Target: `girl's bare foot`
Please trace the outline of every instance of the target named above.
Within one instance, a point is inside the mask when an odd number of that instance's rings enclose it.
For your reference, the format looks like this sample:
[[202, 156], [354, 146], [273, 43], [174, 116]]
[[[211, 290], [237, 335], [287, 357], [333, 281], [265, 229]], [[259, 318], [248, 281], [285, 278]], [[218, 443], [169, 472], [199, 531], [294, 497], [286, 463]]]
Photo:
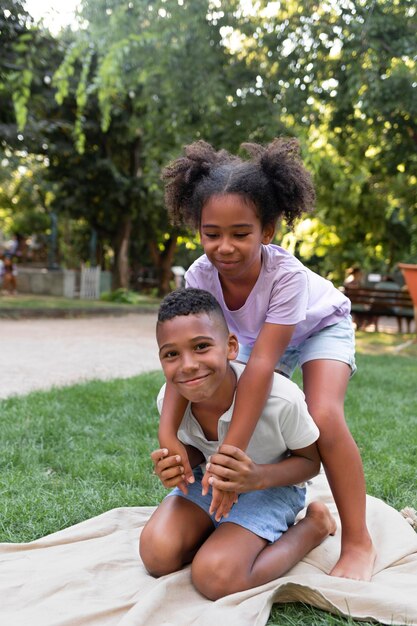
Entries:
[[370, 539], [360, 544], [354, 544], [342, 546], [341, 556], [336, 564], [330, 573], [331, 576], [336, 576], [365, 581], [370, 581], [373, 573], [373, 568], [376, 557], [376, 551]]

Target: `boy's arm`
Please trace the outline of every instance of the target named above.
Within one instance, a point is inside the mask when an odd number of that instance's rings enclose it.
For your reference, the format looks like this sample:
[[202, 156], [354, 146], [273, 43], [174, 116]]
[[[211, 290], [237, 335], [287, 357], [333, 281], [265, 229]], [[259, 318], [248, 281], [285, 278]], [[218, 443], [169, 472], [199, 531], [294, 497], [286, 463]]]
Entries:
[[295, 329], [295, 325], [289, 326], [265, 323], [262, 328], [256, 341], [245, 369], [240, 377], [237, 388], [234, 409], [229, 429], [223, 443], [234, 445], [242, 450], [246, 449], [267, 400], [272, 384], [272, 377], [278, 360], [285, 350]]
[[316, 442], [303, 448], [289, 451], [290, 455], [286, 458], [276, 463], [264, 464], [256, 464], [241, 450], [233, 446], [223, 445], [218, 453], [212, 456], [209, 465], [209, 470], [215, 473], [210, 479], [212, 486], [222, 490], [242, 493], [274, 487], [294, 485], [305, 482], [317, 475], [320, 469], [320, 459]]
[[186, 449], [182, 443], [178, 439], [177, 433], [189, 401], [182, 397], [178, 392], [174, 386], [167, 383], [165, 388], [165, 392], [160, 417], [158, 433], [158, 439], [161, 448], [167, 448], [170, 455], [179, 455], [184, 468], [184, 473], [186, 482], [194, 482], [194, 477]]

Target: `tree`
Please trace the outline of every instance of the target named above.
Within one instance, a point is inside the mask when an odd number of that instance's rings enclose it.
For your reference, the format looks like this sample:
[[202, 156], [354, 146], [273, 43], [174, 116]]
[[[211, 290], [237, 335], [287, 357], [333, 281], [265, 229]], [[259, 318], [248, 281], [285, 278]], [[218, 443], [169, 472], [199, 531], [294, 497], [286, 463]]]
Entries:
[[[44, 201], [47, 193], [42, 176], [44, 156], [31, 154], [32, 148], [37, 152], [41, 141], [34, 142], [30, 132], [26, 136], [23, 132], [23, 128], [28, 128], [28, 104], [32, 93], [36, 91], [35, 78], [40, 72], [43, 78], [42, 66], [43, 54], [49, 47], [49, 37], [35, 27], [31, 18], [19, 0], [6, 0], [2, 5], [0, 11], [0, 153], [2, 168], [0, 174], [0, 210], [10, 234], [17, 231], [31, 233], [31, 229], [45, 228], [48, 221], [46, 205]], [[39, 102], [34, 97], [33, 102], [34, 109], [38, 106]]]
[[335, 237], [327, 237], [329, 244], [320, 269], [326, 274], [333, 265], [342, 269], [353, 260], [349, 253], [369, 264], [373, 261], [390, 269], [396, 261], [417, 253], [417, 209], [414, 188], [417, 175], [416, 142], [417, 135], [416, 64], [416, 33], [415, 5], [408, 0], [373, 1], [355, 0], [333, 3], [299, 2], [288, 0], [280, 3], [259, 1], [257, 11], [244, 15], [235, 28], [234, 37], [240, 39], [247, 65], [258, 68], [257, 86], [260, 97], [266, 97], [275, 107], [270, 125], [272, 137], [284, 127], [301, 139], [306, 159], [314, 174], [318, 195], [316, 214], [321, 225], [325, 224], [341, 244], [335, 245]]
[[[77, 105], [74, 131], [79, 153], [91, 155], [91, 148], [100, 154], [109, 181], [114, 181], [113, 194], [106, 185], [108, 202], [100, 196], [94, 220], [103, 209], [108, 217], [113, 209], [113, 219], [106, 220], [110, 228], [114, 221], [117, 227], [112, 233], [119, 284], [126, 287], [128, 283], [128, 255], [133, 226], [137, 236], [149, 242], [149, 252], [160, 273], [160, 292], [166, 292], [178, 233], [170, 231], [163, 205], [159, 175], [161, 167], [189, 141], [202, 136], [209, 140], [218, 140], [222, 133], [221, 121], [230, 108], [227, 98], [230, 91], [229, 58], [221, 40], [220, 25], [210, 13], [208, 2], [193, 3], [170, 0], [150, 3], [138, 0], [127, 5], [100, 0], [90, 0], [83, 5], [82, 17], [90, 24], [88, 30], [81, 31], [55, 75], [54, 82], [58, 90], [58, 101], [63, 104], [67, 97], [75, 98]], [[97, 106], [100, 110], [102, 136], [98, 136], [91, 123], [93, 112], [97, 112]], [[90, 132], [96, 133], [94, 142]], [[115, 202], [116, 193], [120, 200]]]

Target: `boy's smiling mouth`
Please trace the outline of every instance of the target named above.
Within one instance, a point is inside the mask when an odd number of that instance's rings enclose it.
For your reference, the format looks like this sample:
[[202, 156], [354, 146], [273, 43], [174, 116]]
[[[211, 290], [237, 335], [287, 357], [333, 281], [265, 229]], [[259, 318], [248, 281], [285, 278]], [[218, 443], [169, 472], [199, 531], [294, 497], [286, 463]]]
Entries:
[[178, 383], [183, 385], [192, 386], [197, 385], [203, 381], [206, 380], [209, 375], [208, 373], [203, 375], [202, 375], [188, 379], [177, 381]]

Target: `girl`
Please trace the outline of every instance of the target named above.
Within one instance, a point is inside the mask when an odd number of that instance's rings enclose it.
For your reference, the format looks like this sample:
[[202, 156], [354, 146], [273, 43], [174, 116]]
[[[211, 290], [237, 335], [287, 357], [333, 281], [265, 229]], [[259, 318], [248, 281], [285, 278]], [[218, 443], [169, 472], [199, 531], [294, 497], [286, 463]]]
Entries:
[[[217, 152], [203, 140], [185, 147], [185, 156], [177, 159], [163, 171], [162, 177], [166, 185], [166, 204], [173, 223], [189, 226], [199, 231], [204, 253], [186, 272], [186, 286], [209, 290], [220, 302], [230, 329], [239, 339], [239, 360], [248, 364], [239, 380], [231, 424], [224, 442], [245, 450], [267, 399], [274, 369], [290, 378], [298, 364], [303, 370], [303, 388], [310, 413], [320, 430], [319, 451], [340, 516], [342, 528], [342, 543], [340, 559], [332, 570], [332, 575], [367, 580], [371, 578], [376, 553], [366, 526], [366, 488], [359, 451], [348, 429], [344, 416], [344, 400], [349, 378], [356, 369], [354, 357], [354, 333], [351, 321], [349, 300], [328, 281], [311, 271], [284, 249], [272, 243], [278, 219], [285, 218], [290, 225], [303, 212], [312, 209], [315, 196], [310, 176], [300, 160], [298, 141], [280, 138], [265, 147], [255, 144], [242, 144], [252, 158], [243, 160], [223, 150]], [[168, 384], [161, 416], [159, 434], [160, 445], [181, 456], [184, 472], [183, 492], [193, 479], [185, 450], [176, 435], [185, 408], [184, 399]], [[216, 511], [216, 520], [227, 513], [236, 496], [225, 488], [221, 495], [214, 489], [211, 512]]]

